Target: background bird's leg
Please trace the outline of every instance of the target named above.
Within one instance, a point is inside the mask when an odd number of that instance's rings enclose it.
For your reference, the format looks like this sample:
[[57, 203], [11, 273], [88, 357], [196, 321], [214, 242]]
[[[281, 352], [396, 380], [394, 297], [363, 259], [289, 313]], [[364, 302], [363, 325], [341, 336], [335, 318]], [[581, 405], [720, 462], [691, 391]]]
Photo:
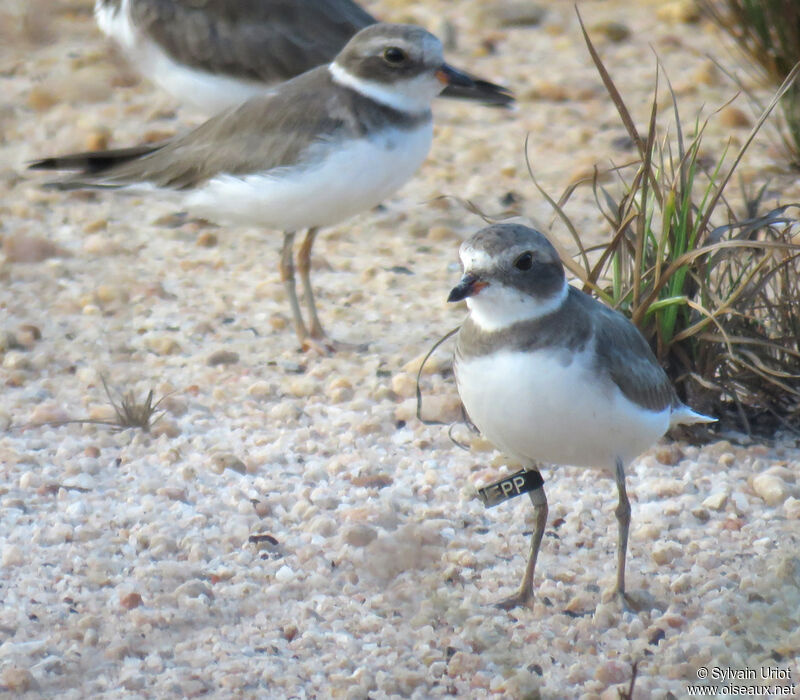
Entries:
[[619, 501], [615, 513], [618, 523], [618, 559], [616, 593], [624, 598], [625, 594], [625, 567], [629, 528], [631, 516], [631, 506], [626, 492], [624, 467], [621, 459], [617, 458], [616, 465], [616, 480], [619, 496]]
[[308, 331], [302, 317], [296, 293], [293, 257], [294, 232], [285, 232], [280, 264], [280, 275], [285, 287], [291, 309], [296, 333], [299, 341], [304, 347], [308, 337]]
[[497, 607], [508, 610], [518, 606], [529, 606], [533, 600], [533, 581], [535, 568], [539, 550], [546, 526], [548, 511], [548, 505], [543, 485], [527, 493], [534, 507], [535, 515], [535, 524], [532, 536], [530, 552], [519, 591], [514, 595], [498, 603]]
[[297, 265], [303, 287], [303, 291], [309, 315], [310, 336], [316, 339], [323, 338], [325, 334], [320, 322], [317, 311], [310, 279], [311, 259], [311, 252], [315, 238], [318, 232], [318, 228], [309, 228], [299, 250]]

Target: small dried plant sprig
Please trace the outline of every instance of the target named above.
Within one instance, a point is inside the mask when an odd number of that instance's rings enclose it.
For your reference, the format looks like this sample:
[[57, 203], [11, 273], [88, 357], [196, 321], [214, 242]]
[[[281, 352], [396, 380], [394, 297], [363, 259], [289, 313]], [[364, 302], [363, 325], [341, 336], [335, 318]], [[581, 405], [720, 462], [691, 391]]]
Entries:
[[157, 410], [161, 404], [170, 394], [166, 395], [154, 402], [154, 391], [150, 389], [144, 401], [139, 403], [131, 390], [118, 396], [118, 401], [114, 399], [103, 374], [101, 380], [108, 399], [116, 415], [116, 419], [105, 423], [111, 425], [120, 430], [128, 428], [138, 428], [147, 434], [163, 416], [165, 412]]
[[120, 431], [130, 428], [139, 429], [148, 434], [164, 415], [165, 411], [159, 409], [162, 402], [170, 396], [172, 392], [163, 396], [156, 401], [154, 391], [150, 389], [144, 401], [138, 401], [132, 390], [122, 394], [118, 390], [116, 399], [108, 385], [105, 376], [101, 374], [100, 378], [106, 395], [115, 415], [113, 419], [108, 420], [92, 419], [70, 419], [62, 421], [49, 421], [25, 427], [53, 426], [58, 427], [70, 424], [84, 424], [109, 426], [115, 431]]

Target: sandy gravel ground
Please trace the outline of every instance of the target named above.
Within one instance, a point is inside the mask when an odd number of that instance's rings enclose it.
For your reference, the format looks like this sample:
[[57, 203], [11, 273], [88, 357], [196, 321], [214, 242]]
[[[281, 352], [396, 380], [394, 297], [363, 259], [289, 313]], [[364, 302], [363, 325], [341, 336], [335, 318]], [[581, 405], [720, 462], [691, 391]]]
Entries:
[[[515, 112], [441, 102], [434, 148], [421, 174], [381, 208], [325, 232], [317, 245], [315, 279], [323, 319], [337, 339], [369, 343], [369, 350], [319, 357], [298, 352], [276, 266], [280, 236], [257, 230], [223, 230], [174, 217], [174, 204], [142, 197], [43, 191], [23, 167], [33, 157], [93, 147], [125, 145], [178, 132], [197, 119], [114, 60], [91, 20], [88, 0], [6, 0], [0, 7], [0, 393], [0, 695], [6, 697], [507, 698], [616, 698], [639, 660], [635, 698], [685, 697], [704, 669], [751, 672], [769, 669], [783, 680], [747, 680], [797, 689], [800, 646], [799, 451], [791, 445], [656, 446], [628, 470], [633, 513], [628, 584], [644, 606], [640, 614], [624, 613], [604, 596], [614, 583], [616, 538], [614, 483], [597, 473], [566, 468], [545, 472], [551, 512], [538, 570], [536, 607], [505, 613], [490, 606], [518, 584], [527, 551], [532, 509], [522, 498], [486, 511], [474, 491], [506, 470], [503, 457], [459, 427], [455, 435], [472, 442], [469, 453], [454, 446], [443, 427], [421, 425], [413, 416], [414, 371], [420, 356], [465, 313], [444, 303], [457, 276], [456, 247], [483, 223], [445, 195], [458, 195], [496, 213], [512, 198], [523, 214], [547, 227], [551, 213], [526, 176], [522, 145], [527, 133], [535, 174], [553, 195], [594, 164], [629, 160], [621, 127], [583, 47], [571, 2], [541, 2], [547, 14], [539, 27], [501, 28], [491, 18], [502, 0], [375, 1], [368, 6], [386, 18], [411, 19], [439, 32], [444, 17], [456, 28], [452, 62], [514, 86], [521, 99]], [[712, 27], [684, 22], [681, 3], [604, 1], [580, 4], [597, 44], [641, 124], [646, 122], [657, 51], [687, 115], [713, 112], [737, 91], [707, 56], [735, 66]], [[110, 417], [100, 375], [115, 389], [164, 398], [165, 415], [150, 434], [95, 425], [38, 426], [46, 421]], [[796, 202], [800, 188], [767, 138], [754, 147], [741, 170], [747, 183], [771, 177], [770, 198]], [[457, 418], [458, 405], [446, 347], [425, 376], [426, 412], [441, 421]], [[741, 144], [753, 115], [741, 97], [709, 126], [704, 150], [715, 157], [728, 137]], [[588, 190], [578, 190], [568, 210], [581, 229], [599, 237], [602, 223]], [[569, 251], [569, 238], [557, 227], [555, 234]]]

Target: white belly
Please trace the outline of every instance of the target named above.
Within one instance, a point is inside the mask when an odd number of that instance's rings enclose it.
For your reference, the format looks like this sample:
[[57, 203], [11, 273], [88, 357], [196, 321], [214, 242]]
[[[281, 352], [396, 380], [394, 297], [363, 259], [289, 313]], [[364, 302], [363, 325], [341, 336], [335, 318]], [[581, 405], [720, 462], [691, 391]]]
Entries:
[[192, 105], [210, 117], [226, 108], [238, 105], [255, 95], [269, 92], [270, 85], [227, 77], [193, 69], [176, 62], [156, 43], [143, 34], [131, 21], [129, 12], [130, 0], [122, 0], [120, 10], [115, 12], [111, 7], [96, 3], [94, 16], [102, 32], [116, 41], [124, 51], [137, 71], [182, 102]]
[[341, 148], [330, 148], [325, 143], [319, 149], [330, 152], [314, 167], [276, 170], [269, 173], [240, 176], [230, 175], [218, 176], [187, 196], [185, 204], [194, 213], [220, 223], [261, 226], [284, 231], [294, 231], [311, 227], [333, 225], [375, 206], [402, 186], [418, 170], [428, 153], [432, 138], [432, 126], [430, 122], [411, 132], [391, 130], [374, 139], [360, 139], [345, 143]]
[[591, 356], [588, 352], [572, 357], [563, 352], [539, 351], [533, 353], [506, 352], [458, 362], [455, 370], [459, 392], [468, 414], [483, 435], [501, 450], [524, 462], [539, 461], [554, 464], [612, 469], [618, 457], [626, 464], [654, 443], [669, 427], [670, 409], [659, 412], [647, 411], [632, 403], [613, 385], [605, 386], [593, 380], [588, 368]]

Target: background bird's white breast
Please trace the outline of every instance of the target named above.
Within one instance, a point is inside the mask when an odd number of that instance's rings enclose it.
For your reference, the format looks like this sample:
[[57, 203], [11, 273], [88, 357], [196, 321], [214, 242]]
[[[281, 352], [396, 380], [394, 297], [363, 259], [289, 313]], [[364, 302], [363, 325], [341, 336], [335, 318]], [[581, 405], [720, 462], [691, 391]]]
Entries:
[[154, 41], [147, 36], [131, 21], [130, 0], [123, 0], [119, 8], [98, 3], [95, 8], [95, 18], [102, 32], [117, 41], [130, 56], [137, 70], [180, 101], [193, 105], [208, 115], [212, 115], [226, 108], [237, 105], [256, 95], [269, 93], [270, 87], [243, 79], [236, 79], [191, 68], [174, 60]]
[[321, 157], [316, 163], [243, 176], [224, 174], [216, 177], [187, 197], [186, 204], [193, 212], [220, 223], [258, 225], [286, 231], [292, 231], [311, 227], [332, 225], [379, 204], [412, 177], [427, 156], [432, 140], [432, 123], [428, 122], [412, 131], [387, 130], [370, 138], [362, 138], [336, 143], [320, 143], [316, 155]]

